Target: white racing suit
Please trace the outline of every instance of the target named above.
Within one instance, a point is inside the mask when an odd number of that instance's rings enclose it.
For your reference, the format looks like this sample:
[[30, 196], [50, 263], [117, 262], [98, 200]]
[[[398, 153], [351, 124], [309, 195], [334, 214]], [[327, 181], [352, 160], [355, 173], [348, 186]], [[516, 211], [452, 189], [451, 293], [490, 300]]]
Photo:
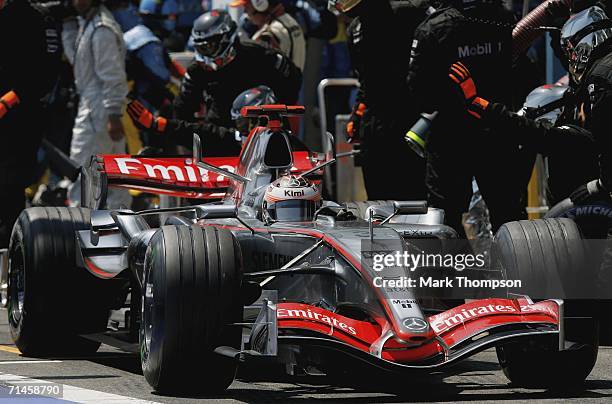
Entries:
[[[102, 5], [91, 10], [87, 17], [78, 17], [78, 23], [70, 21], [64, 23], [62, 39], [66, 56], [73, 66], [77, 92], [80, 97], [78, 111], [74, 125], [71, 145], [70, 158], [83, 167], [93, 154], [125, 154], [126, 150], [125, 138], [116, 142], [111, 139], [107, 129], [108, 116], [122, 116], [128, 89], [125, 67], [125, 56], [126, 52], [121, 29], [108, 9]], [[130, 207], [131, 199], [127, 190], [113, 189], [108, 192], [108, 208]], [[81, 198], [80, 180], [76, 180], [69, 190], [70, 205], [78, 206]]]
[[272, 20], [259, 29], [252, 37], [253, 40], [265, 42], [274, 48], [280, 51], [287, 57], [303, 72], [306, 58], [306, 41], [301, 27], [296, 20], [287, 13], [284, 13], [278, 16], [274, 16]]

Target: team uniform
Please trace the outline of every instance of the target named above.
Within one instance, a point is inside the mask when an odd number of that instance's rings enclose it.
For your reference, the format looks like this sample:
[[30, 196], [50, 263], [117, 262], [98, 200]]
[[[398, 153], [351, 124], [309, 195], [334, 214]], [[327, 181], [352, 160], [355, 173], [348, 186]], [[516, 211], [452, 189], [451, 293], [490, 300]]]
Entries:
[[45, 113], [46, 97], [50, 94], [60, 75], [61, 43], [58, 30], [52, 17], [43, 9], [25, 0], [14, 0], [0, 8], [0, 51], [3, 56], [0, 60], [0, 132], [3, 142], [0, 151], [0, 186], [2, 193], [0, 200], [0, 248], [5, 248], [14, 222], [25, 205], [24, 188], [34, 180], [33, 176], [36, 165], [36, 155], [45, 127]]
[[472, 9], [460, 11], [457, 7], [447, 6], [436, 10], [417, 28], [412, 46], [409, 72], [407, 80], [410, 88], [410, 97], [419, 103], [419, 112], [429, 112], [438, 111], [426, 149], [427, 158], [426, 179], [429, 205], [445, 209], [446, 223], [463, 235], [462, 214], [467, 211], [472, 194], [472, 178], [476, 178], [480, 190], [490, 212], [491, 222], [494, 229], [506, 222], [526, 217], [523, 197], [525, 180], [530, 174], [516, 169], [520, 160], [531, 156], [522, 156], [519, 151], [502, 146], [494, 134], [464, 113], [457, 105], [457, 96], [448, 79], [448, 66], [455, 61], [459, 60], [478, 73], [479, 87], [483, 93], [507, 103], [511, 102], [512, 30], [514, 15], [499, 3], [476, 4]]
[[[361, 154], [359, 158], [362, 164], [366, 189], [369, 199], [374, 200], [396, 199], [401, 200], [425, 199], [424, 179], [425, 162], [412, 152], [402, 137], [419, 117], [408, 108], [413, 101], [406, 97], [408, 90], [405, 80], [408, 70], [409, 52], [398, 52], [391, 57], [388, 55], [383, 63], [379, 60], [381, 43], [396, 49], [401, 49], [411, 42], [415, 28], [426, 16], [427, 2], [423, 0], [396, 2], [380, 1], [364, 1], [358, 15], [348, 27], [349, 38], [348, 43], [352, 63], [361, 85], [353, 111], [348, 132], [354, 141], [361, 140]], [[396, 169], [399, 164], [402, 168]]]
[[301, 74], [298, 68], [286, 57], [277, 51], [265, 46], [249, 40], [240, 40], [236, 45], [236, 56], [231, 62], [217, 70], [203, 68], [198, 62], [194, 62], [188, 69], [182, 83], [181, 91], [174, 104], [176, 118], [186, 121], [194, 121], [194, 114], [200, 110], [202, 102], [206, 104], [206, 116], [205, 120], [220, 126], [229, 127], [233, 126], [230, 113], [233, 101], [239, 94], [248, 89], [263, 85], [270, 87], [277, 96], [280, 103], [294, 105], [297, 100], [301, 82]]
[[306, 59], [306, 41], [301, 27], [294, 18], [287, 13], [283, 13], [277, 16], [273, 16], [270, 22], [261, 27], [252, 37], [253, 40], [267, 43], [272, 47], [279, 50], [286, 56], [303, 72]]
[[[108, 9], [102, 5], [91, 10], [87, 17], [79, 17], [78, 21], [69, 21], [64, 24], [62, 38], [66, 56], [73, 66], [76, 86], [80, 99], [72, 136], [70, 158], [83, 167], [87, 164], [92, 155], [101, 154], [123, 154], [126, 150], [125, 139], [114, 141], [110, 136], [106, 126], [110, 116], [122, 116], [126, 97], [128, 90], [125, 63], [126, 50], [121, 29]], [[108, 201], [109, 207], [129, 206], [131, 199], [127, 190], [109, 190]], [[69, 192], [71, 203], [77, 205], [80, 201], [80, 183], [78, 179], [72, 186]]]

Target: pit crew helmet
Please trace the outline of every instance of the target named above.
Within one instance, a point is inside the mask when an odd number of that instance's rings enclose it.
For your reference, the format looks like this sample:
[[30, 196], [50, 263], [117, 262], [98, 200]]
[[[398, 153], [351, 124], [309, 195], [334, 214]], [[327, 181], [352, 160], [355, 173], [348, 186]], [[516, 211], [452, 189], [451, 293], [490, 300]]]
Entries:
[[236, 44], [238, 36], [237, 31], [237, 25], [226, 11], [222, 10], [212, 10], [197, 18], [194, 22], [192, 32], [192, 39], [195, 52], [195, 59], [206, 67], [213, 70], [217, 70], [228, 64], [235, 58], [237, 53]]
[[261, 85], [257, 87], [246, 90], [236, 97], [232, 105], [231, 112], [231, 117], [235, 124], [236, 129], [244, 136], [248, 135], [252, 128], [253, 118], [248, 118], [241, 116], [241, 111], [243, 107], [250, 106], [270, 105], [279, 103], [273, 91], [269, 87]]
[[265, 192], [262, 209], [263, 220], [268, 223], [277, 221], [294, 222], [301, 222], [313, 220], [315, 212], [321, 205], [321, 191], [316, 185], [307, 179], [296, 175], [287, 175], [279, 178], [268, 186]]
[[562, 49], [568, 60], [569, 72], [576, 84], [581, 82], [582, 77], [593, 58], [596, 52], [609, 44], [609, 39], [612, 38], [612, 20], [609, 19], [604, 10], [597, 6], [593, 6], [574, 15], [565, 23], [561, 30], [560, 40]]
[[269, 87], [262, 85], [245, 91], [236, 97], [232, 104], [231, 115], [232, 120], [235, 120], [241, 117], [241, 111], [243, 107], [250, 106], [270, 105], [277, 104], [278, 101], [273, 91]]

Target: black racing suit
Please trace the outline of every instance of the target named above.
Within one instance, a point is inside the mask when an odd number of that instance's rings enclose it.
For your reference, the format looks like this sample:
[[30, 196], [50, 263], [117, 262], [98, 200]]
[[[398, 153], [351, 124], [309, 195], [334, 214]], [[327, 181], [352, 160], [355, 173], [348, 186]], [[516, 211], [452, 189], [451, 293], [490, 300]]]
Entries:
[[[509, 112], [502, 104], [491, 104], [483, 116], [484, 122], [494, 128], [520, 134], [519, 142], [533, 148], [544, 154], [554, 154], [561, 151], [586, 149], [592, 137], [595, 142], [599, 155], [598, 159], [600, 171], [599, 177], [604, 189], [598, 197], [606, 200], [610, 203], [610, 193], [612, 189], [612, 135], [610, 131], [612, 124], [612, 49], [608, 49], [606, 54], [598, 59], [588, 68], [576, 90], [576, 99], [577, 121], [586, 131], [579, 127], [564, 126], [554, 127], [541, 122], [536, 122]], [[612, 285], [612, 226], [608, 225], [608, 244], [603, 259], [598, 281], [598, 286], [603, 287]], [[583, 200], [578, 199], [576, 192], [571, 196], [572, 202], [578, 205], [593, 202], [587, 198]], [[601, 292], [609, 297], [609, 290]], [[567, 164], [573, 164], [570, 159]]]
[[158, 142], [164, 145], [180, 145], [188, 148], [192, 148], [194, 132], [199, 135], [203, 143], [203, 154], [206, 156], [234, 156], [239, 154], [241, 149], [240, 139], [236, 139], [236, 129], [232, 127], [227, 127], [208, 122], [190, 122], [178, 119], [168, 119], [165, 131], [157, 136]]
[[[514, 142], [518, 140], [520, 145], [535, 154], [539, 153], [547, 158], [546, 165], [547, 174], [546, 191], [546, 199], [549, 206], [553, 206], [565, 199], [580, 186], [597, 177], [599, 173], [597, 152], [589, 131], [583, 128], [584, 124], [580, 117], [580, 106], [576, 106], [575, 87], [570, 87], [566, 91], [561, 102], [562, 113], [554, 122], [555, 126], [562, 130], [554, 132], [565, 136], [548, 136], [544, 139], [540, 137], [530, 138], [531, 131], [527, 129], [520, 133], [513, 131], [508, 132], [504, 140], [509, 140]], [[499, 126], [494, 132], [501, 133], [506, 129]], [[542, 128], [550, 127], [552, 124], [542, 122]], [[530, 118], [529, 110], [525, 115]], [[499, 104], [494, 109], [502, 108]]]
[[517, 173], [518, 151], [501, 148], [494, 135], [464, 112], [457, 95], [448, 76], [448, 68], [455, 61], [462, 61], [478, 80], [478, 88], [484, 98], [488, 96], [510, 103], [512, 93], [512, 38], [513, 14], [500, 4], [480, 4], [473, 10], [461, 12], [452, 7], [440, 8], [430, 15], [416, 30], [412, 50], [409, 74], [407, 79], [410, 89], [409, 100], [418, 100], [420, 112], [438, 111], [427, 145], [427, 168], [426, 179], [429, 205], [445, 209], [446, 223], [463, 235], [462, 214], [467, 211], [472, 194], [472, 177], [476, 178], [481, 192], [489, 208], [492, 225], [495, 229], [505, 222], [526, 217], [522, 196], [526, 186], [531, 168], [523, 173]]
[[602, 183], [608, 190], [612, 189], [612, 136], [609, 132], [612, 127], [612, 61], [612, 52], [596, 60], [587, 71], [575, 92], [576, 114], [576, 123], [586, 130], [573, 126], [552, 126], [544, 121], [534, 121], [509, 111], [502, 103], [491, 103], [483, 115], [483, 123], [501, 134], [498, 139], [506, 139], [505, 143], [521, 144], [545, 155], [553, 155], [563, 150], [580, 148], [588, 145], [591, 140], [589, 134], [596, 143], [596, 147], [599, 152], [598, 159]]
[[0, 121], [0, 135], [3, 143], [0, 149], [0, 249], [7, 246], [13, 224], [25, 204], [24, 187], [31, 182], [36, 162], [36, 155], [45, 126], [44, 107], [44, 98], [50, 93], [58, 78], [61, 54], [61, 43], [57, 27], [53, 19], [46, 11], [23, 0], [14, 0], [0, 10], [0, 69], [0, 96], [14, 90], [20, 101]]
[[[263, 85], [270, 87], [277, 97], [279, 103], [294, 105], [297, 100], [301, 82], [301, 72], [290, 60], [274, 49], [250, 40], [241, 40], [236, 44], [237, 50], [237, 56], [232, 61], [217, 71], [208, 70], [201, 66], [198, 62], [194, 62], [188, 69], [182, 83], [181, 91], [174, 104], [176, 118], [186, 121], [194, 121], [194, 113], [200, 110], [202, 102], [206, 102], [206, 116], [205, 121], [220, 127], [231, 128], [233, 124], [230, 113], [233, 101], [239, 94], [248, 89]], [[235, 152], [234, 145], [228, 149], [224, 148], [231, 143], [227, 138], [234, 136], [225, 136], [218, 142], [208, 142], [204, 139], [204, 149], [209, 149], [208, 155], [228, 155]], [[214, 151], [209, 148], [216, 145], [220, 148]]]
[[[415, 0], [389, 3], [388, 0], [364, 0], [360, 16], [354, 19], [348, 29], [349, 37], [348, 45], [352, 63], [361, 85], [356, 102], [366, 104], [366, 109], [361, 119], [353, 113], [352, 117], [356, 132], [354, 136], [362, 141], [360, 158], [362, 162], [364, 179], [369, 200], [411, 200], [424, 199], [426, 195], [424, 180], [425, 165], [423, 160], [411, 151], [404, 139], [404, 135], [417, 120], [419, 115], [408, 114], [407, 102], [412, 102], [407, 96], [408, 91], [405, 79], [408, 70], [409, 52], [403, 51], [411, 42], [415, 28], [426, 17], [427, 0]], [[387, 49], [396, 49], [392, 54]]]

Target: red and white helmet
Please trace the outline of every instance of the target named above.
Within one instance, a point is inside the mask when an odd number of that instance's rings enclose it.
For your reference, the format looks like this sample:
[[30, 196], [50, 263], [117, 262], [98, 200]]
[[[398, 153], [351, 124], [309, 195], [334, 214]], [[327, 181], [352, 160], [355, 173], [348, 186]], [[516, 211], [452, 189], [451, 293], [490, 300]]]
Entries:
[[265, 192], [263, 204], [263, 216], [266, 221], [289, 221], [296, 222], [311, 221], [316, 211], [321, 205], [321, 190], [313, 183], [307, 179], [299, 176], [291, 175], [281, 177], [269, 185]]

